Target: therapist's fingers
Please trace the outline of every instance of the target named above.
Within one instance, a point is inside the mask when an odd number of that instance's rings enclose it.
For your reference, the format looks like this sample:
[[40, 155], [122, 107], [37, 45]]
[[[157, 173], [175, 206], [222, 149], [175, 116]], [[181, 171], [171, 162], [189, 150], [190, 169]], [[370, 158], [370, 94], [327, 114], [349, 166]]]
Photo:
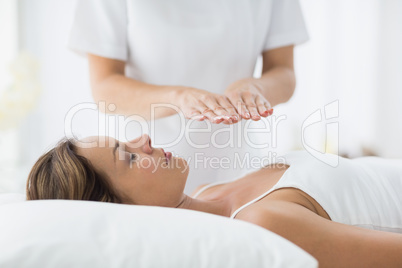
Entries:
[[204, 115], [199, 111], [194, 110], [189, 114], [191, 115], [187, 118], [194, 120], [202, 121], [206, 119], [207, 117]]
[[257, 106], [258, 111], [260, 116], [265, 117], [266, 117], [271, 114], [271, 108], [269, 103], [265, 98], [261, 96], [257, 96], [255, 100], [255, 102]]
[[239, 114], [245, 119], [250, 119], [251, 117], [251, 116], [248, 110], [246, 105], [243, 101], [242, 99], [239, 99], [236, 106]]
[[247, 91], [245, 92], [243, 92], [242, 97], [243, 100], [246, 105], [247, 108], [250, 113], [251, 117], [251, 119], [257, 121], [261, 119], [261, 117], [258, 112], [257, 107], [256, 100], [256, 96], [253, 94]]
[[232, 105], [233, 106], [234, 106], [236, 110], [238, 115], [245, 119], [250, 119], [250, 117], [251, 117], [247, 108], [241, 97], [241, 93], [239, 92], [232, 92], [228, 93], [228, 98]]
[[232, 115], [218, 102], [225, 102], [223, 96], [210, 96], [204, 100], [204, 102], [208, 109], [206, 110], [208, 114], [206, 114], [205, 111], [201, 112], [209, 117], [214, 115], [212, 114], [215, 114], [215, 118], [213, 118], [211, 122], [217, 123], [221, 123], [223, 121], [230, 124], [233, 123]]
[[235, 107], [233, 106], [228, 97], [224, 96], [220, 96], [219, 100], [218, 98], [219, 103], [228, 113], [233, 123], [237, 123], [240, 119], [240, 116], [237, 111]]
[[202, 114], [207, 117], [208, 120], [212, 122], [217, 124], [221, 123], [224, 119], [220, 117], [210, 108], [206, 106], [202, 109]]

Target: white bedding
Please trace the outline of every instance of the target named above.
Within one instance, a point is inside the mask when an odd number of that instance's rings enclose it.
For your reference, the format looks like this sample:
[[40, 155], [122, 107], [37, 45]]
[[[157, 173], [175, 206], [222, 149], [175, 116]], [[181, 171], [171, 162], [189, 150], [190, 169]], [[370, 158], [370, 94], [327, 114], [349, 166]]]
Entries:
[[[91, 267], [101, 268], [122, 267], [172, 267], [176, 268], [201, 267], [215, 268], [230, 267], [318, 267], [317, 261], [303, 250], [281, 237], [258, 226], [242, 221], [190, 210], [157, 207], [125, 205], [85, 201], [56, 200], [24, 201], [23, 195], [8, 196], [0, 193], [0, 267], [60, 268]], [[16, 203], [4, 202], [14, 199]]]

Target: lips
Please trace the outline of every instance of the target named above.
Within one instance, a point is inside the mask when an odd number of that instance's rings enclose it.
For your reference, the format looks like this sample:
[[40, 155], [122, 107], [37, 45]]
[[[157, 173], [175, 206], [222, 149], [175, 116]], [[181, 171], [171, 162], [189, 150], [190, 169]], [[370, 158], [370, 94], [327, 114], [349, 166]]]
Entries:
[[165, 152], [161, 147], [161, 149], [164, 154], [167, 161], [171, 161], [170, 160], [172, 156], [172, 153], [170, 152]]

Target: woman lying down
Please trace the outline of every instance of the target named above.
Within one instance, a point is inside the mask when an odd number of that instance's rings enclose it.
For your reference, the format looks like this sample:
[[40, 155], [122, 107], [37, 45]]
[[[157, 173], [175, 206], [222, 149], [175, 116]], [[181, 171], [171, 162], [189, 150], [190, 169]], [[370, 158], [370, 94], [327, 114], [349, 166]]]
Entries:
[[[82, 140], [78, 143], [71, 140], [63, 140], [54, 148], [40, 158], [32, 169], [27, 182], [27, 199], [64, 199], [85, 200], [191, 209], [246, 221], [259, 225], [291, 241], [311, 254], [319, 261], [320, 267], [402, 267], [402, 159], [383, 159], [376, 157], [365, 157], [354, 159], [339, 158], [339, 166], [332, 167], [313, 157], [308, 152], [298, 151], [284, 155], [285, 163], [272, 164], [239, 179], [200, 187], [191, 197], [183, 193], [188, 173], [187, 162], [179, 157], [174, 157], [160, 148], [153, 148], [148, 135], [144, 135], [135, 140], [125, 143], [106, 137], [91, 137]], [[99, 145], [92, 148], [86, 145], [94, 143]], [[330, 154], [327, 158], [337, 157]]]

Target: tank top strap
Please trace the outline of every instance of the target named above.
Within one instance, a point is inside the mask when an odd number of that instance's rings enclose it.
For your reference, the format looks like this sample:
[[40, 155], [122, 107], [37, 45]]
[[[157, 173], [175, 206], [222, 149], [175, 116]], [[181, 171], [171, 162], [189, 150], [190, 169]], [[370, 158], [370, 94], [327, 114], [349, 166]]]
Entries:
[[247, 207], [263, 198], [275, 190], [282, 188], [284, 183], [286, 182], [286, 178], [291, 171], [289, 170], [294, 170], [295, 166], [297, 162], [296, 159], [300, 159], [303, 158], [304, 151], [293, 151], [283, 155], [283, 157], [285, 161], [283, 162], [274, 162], [270, 164], [281, 163], [288, 165], [289, 165], [289, 168], [284, 172], [282, 176], [277, 182], [274, 186], [261, 195], [243, 205], [234, 211], [230, 217], [230, 219], [234, 219], [235, 217], [239, 212]]
[[286, 179], [287, 174], [289, 173], [292, 168], [291, 164], [282, 175], [275, 185], [264, 193], [252, 200], [243, 205], [234, 211], [230, 217], [230, 219], [234, 219], [235, 217], [239, 212], [247, 207], [252, 204], [257, 202], [272, 192], [283, 187], [283, 185], [282, 185]]

